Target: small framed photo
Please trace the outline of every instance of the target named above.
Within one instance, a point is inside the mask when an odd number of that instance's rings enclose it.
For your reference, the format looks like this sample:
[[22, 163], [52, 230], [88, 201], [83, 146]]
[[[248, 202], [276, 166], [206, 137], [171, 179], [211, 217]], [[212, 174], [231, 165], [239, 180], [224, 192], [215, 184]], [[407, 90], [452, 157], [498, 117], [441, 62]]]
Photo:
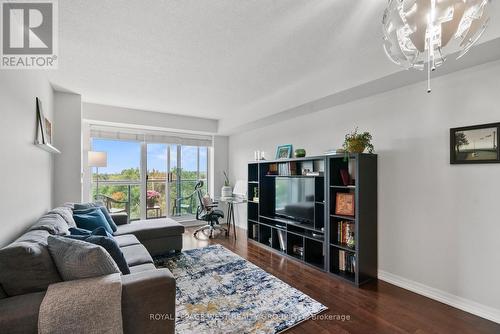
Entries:
[[336, 215], [351, 216], [355, 216], [355, 201], [354, 194], [352, 193], [337, 193], [336, 196], [335, 213]]
[[48, 144], [52, 144], [52, 124], [46, 117], [45, 120], [45, 127], [46, 141]]
[[276, 152], [276, 159], [288, 159], [292, 157], [292, 145], [279, 145]]
[[500, 150], [499, 152], [500, 141], [498, 135], [500, 127], [500, 123], [491, 123], [493, 124], [488, 124], [450, 129], [450, 164], [466, 164], [489, 163], [500, 163]]
[[40, 99], [36, 96], [36, 111], [37, 125], [36, 130], [37, 128], [36, 135], [36, 143], [44, 144], [51, 143], [48, 141], [46, 129], [47, 124], [46, 122], [47, 120], [44, 115], [42, 107], [42, 103]]

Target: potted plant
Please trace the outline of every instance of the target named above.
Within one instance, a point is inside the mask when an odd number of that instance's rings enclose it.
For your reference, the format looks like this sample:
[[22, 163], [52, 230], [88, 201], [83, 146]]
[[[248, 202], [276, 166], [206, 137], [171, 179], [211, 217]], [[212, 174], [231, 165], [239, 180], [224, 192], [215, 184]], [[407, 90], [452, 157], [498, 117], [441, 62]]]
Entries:
[[152, 208], [156, 206], [158, 203], [159, 198], [160, 200], [161, 195], [160, 193], [154, 190], [148, 190], [147, 193], [147, 206], [148, 208]]
[[221, 193], [221, 197], [232, 197], [232, 188], [230, 185], [229, 179], [227, 174], [224, 170], [223, 175], [224, 173], [224, 185], [222, 188]]
[[343, 144], [343, 148], [346, 152], [351, 153], [362, 153], [366, 150], [368, 150], [368, 153], [373, 153], [374, 147], [371, 141], [373, 136], [368, 132], [358, 133], [358, 129], [357, 126], [353, 132], [349, 133], [345, 136], [345, 140]]

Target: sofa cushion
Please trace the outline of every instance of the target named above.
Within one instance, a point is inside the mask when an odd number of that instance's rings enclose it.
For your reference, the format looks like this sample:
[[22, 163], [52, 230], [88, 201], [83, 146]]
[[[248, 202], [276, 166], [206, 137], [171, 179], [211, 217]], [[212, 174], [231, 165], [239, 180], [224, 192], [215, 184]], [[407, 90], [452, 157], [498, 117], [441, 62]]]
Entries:
[[113, 220], [117, 226], [127, 224], [129, 223], [129, 218], [127, 212], [115, 212], [117, 213], [112, 213], [110, 214]]
[[134, 245], [123, 247], [121, 249], [129, 267], [132, 266], [148, 263], [154, 263], [152, 258], [146, 249], [142, 244], [137, 244], [139, 245]]
[[73, 218], [73, 211], [71, 208], [65, 207], [59, 207], [52, 210], [48, 212], [60, 215], [66, 222], [67, 223], [69, 228], [76, 227], [76, 224]]
[[61, 281], [61, 278], [53, 261], [47, 247], [47, 239], [50, 234], [45, 230], [33, 230], [26, 233], [6, 247], [0, 250], [0, 283], [8, 296], [12, 296], [34, 292], [43, 291], [47, 289], [48, 285]]
[[39, 309], [46, 292], [41, 292], [33, 293], [11, 297], [0, 301], [0, 332], [3, 333], [15, 334], [38, 333], [38, 319]]
[[107, 230], [103, 227], [99, 227], [91, 231], [85, 229], [77, 228], [69, 228], [70, 236], [88, 236], [92, 235], [103, 236], [113, 237], [113, 235], [106, 231]]
[[109, 254], [103, 247], [83, 241], [57, 236], [48, 236], [48, 248], [53, 258], [59, 272], [63, 280], [67, 281], [101, 276], [120, 272], [115, 262]]
[[53, 213], [49, 213], [42, 216], [34, 225], [29, 228], [29, 231], [38, 230], [44, 230], [48, 232], [53, 235], [69, 235], [69, 227], [65, 220], [58, 214]]
[[123, 225], [118, 226], [118, 230], [113, 234], [115, 235], [132, 234], [136, 236], [138, 240], [142, 242], [144, 240], [153, 239], [171, 236], [182, 235], [184, 232], [184, 226], [178, 223], [171, 219], [159, 219], [161, 220], [149, 221], [144, 221], [134, 222], [129, 224]]
[[156, 270], [156, 267], [151, 263], [145, 263], [147, 264], [142, 264], [130, 267], [130, 271], [132, 274], [134, 273], [151, 270]]
[[114, 233], [117, 229], [117, 226], [113, 220], [113, 219], [105, 205], [101, 202], [97, 202], [93, 203], [88, 203], [74, 204], [74, 210], [79, 210], [93, 208], [99, 208], [102, 212], [111, 228]]
[[138, 240], [134, 235], [130, 234], [126, 234], [124, 235], [114, 236], [115, 239], [119, 246], [120, 247], [124, 247], [132, 245], [140, 244], [140, 242]]
[[86, 230], [92, 231], [99, 227], [103, 227], [111, 234], [113, 234], [113, 231], [110, 226], [100, 208], [89, 208], [91, 209], [78, 210], [74, 210], [73, 216], [78, 228], [88, 229]]
[[122, 273], [123, 274], [130, 274], [130, 270], [122, 252], [119, 246], [112, 236], [108, 235], [104, 228], [101, 227], [95, 230], [90, 234], [84, 235], [70, 235], [66, 237], [91, 243], [103, 247], [111, 256], [115, 262]]

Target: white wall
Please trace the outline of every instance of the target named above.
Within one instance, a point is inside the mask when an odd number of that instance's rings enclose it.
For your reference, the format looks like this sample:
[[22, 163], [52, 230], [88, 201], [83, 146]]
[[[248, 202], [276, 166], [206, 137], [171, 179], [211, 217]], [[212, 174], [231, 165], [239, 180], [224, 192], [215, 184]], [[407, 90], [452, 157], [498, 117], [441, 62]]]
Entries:
[[63, 153], [54, 157], [54, 203], [56, 207], [62, 205], [66, 202], [81, 202], [82, 198], [82, 136], [81, 132], [82, 126], [82, 108], [81, 95], [65, 92], [56, 91], [54, 95], [54, 117], [56, 126], [54, 133], [54, 145]]
[[[424, 82], [367, 98], [230, 137], [229, 150], [231, 179], [247, 179], [247, 162], [252, 159], [254, 150], [264, 150], [271, 159], [278, 144], [292, 144], [296, 148], [306, 148], [308, 155], [320, 154], [327, 149], [341, 147], [344, 135], [356, 126], [373, 134], [375, 147], [379, 157], [379, 178], [378, 245], [379, 271], [417, 282], [457, 300], [464, 297], [469, 306], [477, 302], [490, 319], [500, 320], [500, 286], [497, 281], [500, 276], [500, 207], [499, 203], [500, 175], [500, 164], [470, 165], [449, 165], [449, 128], [500, 121], [500, 96], [499, 92], [500, 62], [493, 62], [434, 79], [432, 94], [426, 94]], [[242, 211], [239, 220], [240, 226], [245, 227], [246, 212]]]
[[0, 211], [2, 215], [0, 226], [0, 247], [9, 243], [52, 206], [52, 155], [34, 146], [36, 123], [36, 110], [35, 97], [39, 97], [42, 103], [45, 116], [53, 122], [53, 91], [43, 71], [5, 70], [0, 75], [0, 143], [0, 170], [2, 191], [0, 193]]
[[213, 145], [212, 149], [210, 151], [211, 155], [210, 156], [210, 187], [209, 191], [211, 196], [214, 197], [220, 196], [221, 192], [221, 189], [224, 184], [224, 178], [223, 173], [224, 171], [228, 172], [228, 146], [229, 138], [226, 136], [214, 136]]

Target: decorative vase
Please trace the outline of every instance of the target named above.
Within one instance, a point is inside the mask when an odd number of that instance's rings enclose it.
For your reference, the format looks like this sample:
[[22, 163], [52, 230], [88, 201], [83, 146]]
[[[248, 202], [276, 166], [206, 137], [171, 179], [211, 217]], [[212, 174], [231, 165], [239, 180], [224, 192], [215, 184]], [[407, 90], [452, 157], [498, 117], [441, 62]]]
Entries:
[[151, 199], [147, 199], [147, 206], [148, 208], [152, 208], [155, 207], [156, 203], [156, 199], [154, 198], [149, 198]]
[[221, 190], [221, 197], [232, 197], [232, 187], [230, 186], [223, 186]]
[[364, 152], [366, 148], [366, 143], [365, 145], [362, 141], [356, 140], [351, 140], [347, 142], [348, 152], [353, 153], [362, 153]]
[[306, 156], [306, 152], [305, 149], [296, 149], [295, 152], [295, 157], [300, 158], [301, 158]]

